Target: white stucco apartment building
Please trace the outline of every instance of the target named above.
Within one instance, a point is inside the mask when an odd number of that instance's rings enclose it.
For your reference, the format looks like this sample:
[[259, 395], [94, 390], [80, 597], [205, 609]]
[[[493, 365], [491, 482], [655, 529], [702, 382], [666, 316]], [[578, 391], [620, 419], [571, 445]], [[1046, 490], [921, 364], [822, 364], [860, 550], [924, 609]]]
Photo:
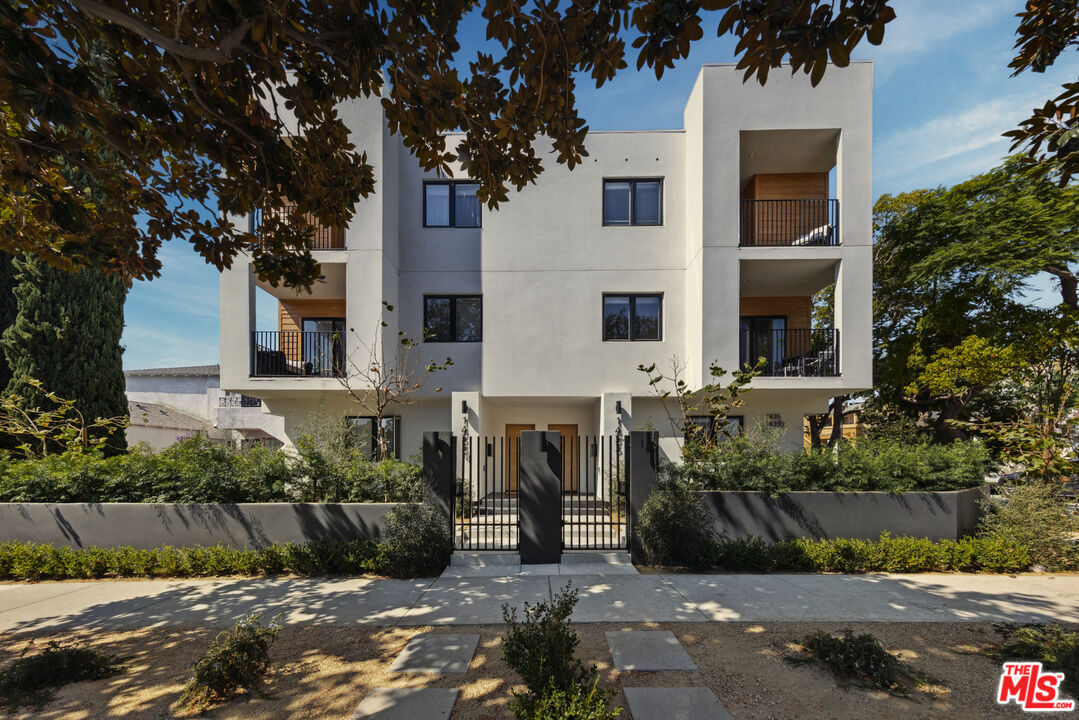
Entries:
[[[730, 65], [704, 65], [686, 102], [681, 130], [589, 132], [585, 162], [571, 172], [546, 153], [542, 177], [493, 212], [479, 206], [467, 178], [425, 174], [396, 137], [389, 135], [377, 98], [341, 108], [356, 146], [366, 151], [375, 168], [377, 194], [361, 203], [348, 228], [319, 230], [316, 237], [323, 278], [308, 295], [264, 285], [278, 301], [278, 327], [255, 328], [255, 276], [241, 261], [221, 275], [221, 389], [260, 398], [291, 434], [315, 408], [361, 416], [333, 375], [344, 356], [360, 357], [375, 336], [383, 300], [395, 306], [381, 337], [392, 344], [399, 328], [409, 334], [434, 333], [418, 352], [422, 359], [452, 358], [454, 365], [430, 382], [418, 402], [397, 412], [397, 444], [402, 457], [418, 451], [425, 429], [504, 437], [528, 428], [591, 435], [651, 427], [661, 431], [664, 454], [674, 456], [676, 431], [637, 366], [682, 361], [690, 386], [704, 384], [712, 361], [729, 370], [761, 355], [768, 361], [739, 413], [747, 430], [762, 422], [784, 426], [789, 447], [802, 447], [802, 417], [825, 411], [829, 397], [870, 388], [872, 316], [872, 64], [830, 69], [816, 89], [805, 76], [775, 71], [763, 88]], [[834, 318], [814, 328], [810, 297], [834, 283]]]

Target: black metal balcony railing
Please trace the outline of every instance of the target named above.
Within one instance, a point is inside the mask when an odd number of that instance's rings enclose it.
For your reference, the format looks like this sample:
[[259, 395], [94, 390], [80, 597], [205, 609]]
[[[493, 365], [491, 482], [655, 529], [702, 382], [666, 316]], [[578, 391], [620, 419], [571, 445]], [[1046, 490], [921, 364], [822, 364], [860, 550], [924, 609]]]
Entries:
[[236, 407], [243, 408], [247, 408], [262, 407], [262, 399], [245, 395], [231, 394], [219, 397], [219, 407], [226, 408], [232, 408]]
[[250, 373], [252, 377], [341, 377], [344, 372], [344, 338], [342, 333], [326, 331], [315, 332], [291, 331], [253, 331], [252, 336]]
[[837, 376], [840, 372], [839, 357], [839, 331], [834, 329], [787, 329], [783, 330], [742, 330], [740, 340], [740, 365], [755, 366], [761, 357], [766, 360], [761, 375], [767, 376], [810, 377]]
[[[271, 211], [273, 215], [285, 221], [295, 217], [302, 218], [314, 228], [311, 249], [316, 250], [345, 250], [345, 244], [344, 229], [339, 227], [331, 227], [323, 225], [311, 214], [300, 215], [296, 213], [297, 204], [287, 204], [282, 209]], [[252, 226], [252, 231], [258, 234], [267, 211], [261, 210], [256, 210], [253, 215]]]
[[740, 246], [831, 246], [839, 244], [839, 201], [835, 199], [799, 199], [795, 200], [742, 200], [740, 235]]

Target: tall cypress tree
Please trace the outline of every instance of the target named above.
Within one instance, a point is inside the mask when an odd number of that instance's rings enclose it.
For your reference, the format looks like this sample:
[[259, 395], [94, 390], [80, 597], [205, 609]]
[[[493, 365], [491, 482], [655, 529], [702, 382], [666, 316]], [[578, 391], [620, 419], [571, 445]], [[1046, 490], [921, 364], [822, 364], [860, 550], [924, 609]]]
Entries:
[[[10, 254], [0, 251], [0, 334], [14, 323], [17, 312], [17, 305], [14, 293], [15, 277], [13, 258]], [[11, 372], [4, 354], [0, 351], [0, 394], [4, 391], [11, 377]]]
[[[11, 371], [5, 392], [17, 395], [22, 407], [47, 407], [49, 400], [28, 382], [31, 378], [40, 381], [45, 389], [63, 398], [75, 400], [77, 408], [89, 422], [99, 417], [126, 416], [128, 411], [122, 365], [123, 306], [126, 294], [124, 280], [117, 275], [106, 275], [93, 268], [69, 272], [54, 268], [31, 256], [14, 257], [14, 296], [17, 310], [14, 322], [0, 335], [0, 347]], [[120, 452], [127, 448], [122, 432], [115, 432], [109, 440], [107, 452]]]

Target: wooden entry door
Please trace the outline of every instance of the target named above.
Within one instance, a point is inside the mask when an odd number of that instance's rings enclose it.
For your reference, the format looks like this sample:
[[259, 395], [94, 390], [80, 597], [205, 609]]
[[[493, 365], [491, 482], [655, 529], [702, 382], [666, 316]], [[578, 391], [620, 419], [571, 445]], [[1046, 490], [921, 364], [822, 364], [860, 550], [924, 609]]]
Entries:
[[505, 454], [506, 464], [504, 475], [504, 491], [509, 492], [518, 492], [518, 474], [519, 470], [518, 453], [520, 439], [522, 431], [535, 430], [535, 424], [506, 424], [505, 441], [507, 445]]
[[562, 492], [567, 493], [579, 493], [579, 445], [578, 426], [574, 424], [549, 424], [547, 430], [561, 433], [563, 454], [562, 461]]

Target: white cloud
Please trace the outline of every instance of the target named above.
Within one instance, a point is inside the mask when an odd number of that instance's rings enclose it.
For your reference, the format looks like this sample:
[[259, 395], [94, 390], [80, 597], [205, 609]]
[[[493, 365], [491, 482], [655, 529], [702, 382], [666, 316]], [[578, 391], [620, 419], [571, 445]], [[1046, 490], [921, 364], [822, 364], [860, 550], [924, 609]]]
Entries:
[[[1029, 86], [1022, 91], [1000, 96], [935, 117], [919, 125], [898, 130], [878, 141], [874, 158], [875, 176], [878, 180], [896, 180], [916, 173], [922, 176], [920, 186], [932, 185], [952, 177], [956, 165], [970, 165], [974, 156], [989, 163], [976, 167], [974, 171], [987, 169], [1010, 152], [1010, 141], [1002, 135], [1028, 116], [1033, 108], [1042, 105], [1047, 98], [1057, 95], [1059, 83], [1046, 78], [1033, 87]], [[935, 177], [942, 177], [934, 183], [930, 180]]]
[[944, 42], [950, 39], [967, 35], [992, 22], [1015, 13], [1015, 3], [1008, 0], [981, 0], [974, 2], [959, 0], [909, 0], [896, 6], [897, 18], [887, 25], [883, 42], [880, 46], [872, 46], [866, 40], [859, 47], [854, 56], [874, 60], [878, 84], [887, 78], [897, 67], [917, 61], [928, 52], [939, 50]]

